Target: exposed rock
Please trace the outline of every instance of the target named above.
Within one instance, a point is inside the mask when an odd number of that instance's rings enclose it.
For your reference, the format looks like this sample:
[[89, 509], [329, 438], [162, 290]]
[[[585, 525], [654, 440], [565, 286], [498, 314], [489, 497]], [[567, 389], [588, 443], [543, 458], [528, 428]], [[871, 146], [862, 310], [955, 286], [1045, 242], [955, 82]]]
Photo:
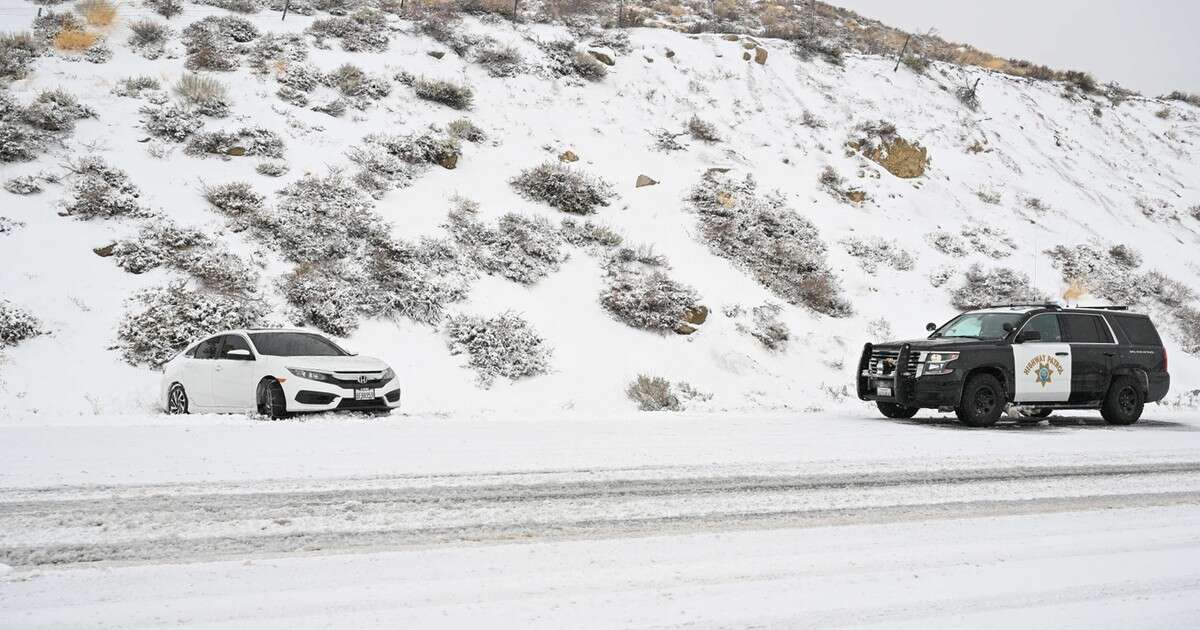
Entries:
[[766, 63], [768, 54], [767, 50], [761, 47], [756, 47], [754, 54], [754, 59], [757, 64], [763, 65]]
[[739, 36], [735, 34], [727, 34], [723, 36], [723, 39], [727, 41], [739, 41]]
[[665, 56], [668, 58], [672, 58], [676, 55], [675, 51], [671, 50], [672, 49], [667, 49], [665, 52]]
[[710, 177], [716, 174], [723, 174], [729, 172], [731, 169], [728, 167], [711, 167], [707, 169], [706, 168], [705, 177]]
[[866, 200], [867, 196], [864, 191], [854, 190], [850, 190], [845, 193], [847, 199], [855, 203], [860, 203]]
[[634, 186], [637, 188], [654, 185], [658, 184], [659, 182], [643, 174], [638, 176]]
[[751, 52], [747, 51], [743, 53], [743, 60], [748, 61], [751, 59]]
[[226, 152], [227, 155], [234, 156], [242, 156], [246, 155], [247, 150], [243, 147], [239, 146], [234, 146], [229, 148]]
[[699, 328], [687, 323], [682, 322], [675, 327], [674, 332], [681, 335], [689, 335], [695, 333]]
[[428, 51], [427, 53], [429, 56], [441, 60], [445, 55], [445, 51]]
[[644, 56], [644, 59], [649, 63], [653, 63], [654, 61], [654, 59], [653, 58], [648, 56]]
[[608, 66], [614, 66], [615, 62], [612, 57], [602, 52], [595, 50], [588, 50], [587, 52], [600, 62]]
[[701, 325], [705, 323], [710, 312], [708, 307], [701, 305], [686, 309], [684, 319], [688, 324], [697, 325]]
[[566, 150], [561, 154], [559, 156], [560, 161], [565, 162], [576, 162], [579, 158], [576, 153], [570, 150]]
[[94, 253], [101, 257], [109, 257], [113, 255], [116, 243], [111, 243], [111, 244], [104, 246], [93, 248]]
[[747, 50], [756, 48], [756, 43], [749, 41], [742, 43], [742, 47]]
[[451, 153], [438, 160], [439, 165], [448, 170], [452, 170], [456, 168], [457, 162], [460, 156], [456, 153]]
[[895, 176], [902, 178], [916, 178], [923, 175], [928, 164], [928, 154], [927, 149], [914, 142], [910, 143], [904, 139], [898, 137], [893, 140], [867, 152], [865, 156], [879, 164]]

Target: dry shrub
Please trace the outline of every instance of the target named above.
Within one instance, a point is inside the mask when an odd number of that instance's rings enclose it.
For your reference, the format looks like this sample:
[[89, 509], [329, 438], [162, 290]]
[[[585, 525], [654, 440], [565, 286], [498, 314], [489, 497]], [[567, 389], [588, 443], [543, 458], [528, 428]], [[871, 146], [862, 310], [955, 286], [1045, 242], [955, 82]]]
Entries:
[[76, 5], [76, 11], [83, 15], [88, 24], [95, 26], [107, 26], [113, 23], [117, 14], [117, 6], [108, 0], [83, 0]]
[[673, 391], [671, 382], [662, 377], [639, 374], [635, 381], [629, 384], [626, 391], [627, 396], [636, 403], [641, 411], [658, 411], [662, 410], [675, 411], [681, 410], [682, 406], [678, 396]]
[[76, 29], [64, 29], [55, 35], [53, 41], [55, 48], [66, 51], [80, 51], [87, 50], [96, 43], [99, 38], [98, 34]]

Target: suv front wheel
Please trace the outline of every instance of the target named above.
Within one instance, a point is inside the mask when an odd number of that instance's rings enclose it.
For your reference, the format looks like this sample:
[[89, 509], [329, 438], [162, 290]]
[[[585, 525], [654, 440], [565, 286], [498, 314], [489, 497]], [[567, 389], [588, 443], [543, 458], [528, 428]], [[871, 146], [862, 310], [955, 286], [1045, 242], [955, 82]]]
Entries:
[[960, 403], [955, 409], [956, 415], [963, 424], [973, 427], [987, 427], [996, 423], [1005, 408], [1006, 400], [1003, 388], [999, 380], [989, 374], [976, 374], [969, 379], [964, 387]]
[[1113, 425], [1130, 425], [1138, 421], [1143, 411], [1144, 405], [1144, 398], [1135, 380], [1127, 376], [1122, 376], [1114, 380], [1103, 402], [1101, 413], [1106, 422]]

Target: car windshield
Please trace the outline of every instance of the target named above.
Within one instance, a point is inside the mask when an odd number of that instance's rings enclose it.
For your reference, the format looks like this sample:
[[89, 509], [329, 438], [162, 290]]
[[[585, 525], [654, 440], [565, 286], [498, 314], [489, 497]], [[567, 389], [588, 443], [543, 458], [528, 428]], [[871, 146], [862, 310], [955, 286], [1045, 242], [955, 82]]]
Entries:
[[967, 313], [959, 316], [936, 331], [931, 337], [936, 338], [958, 337], [965, 338], [992, 339], [1001, 339], [1009, 335], [1004, 324], [1010, 324], [1013, 328], [1024, 318], [1024, 313]]
[[249, 334], [259, 354], [273, 356], [348, 356], [347, 352], [323, 337], [314, 334], [289, 332], [265, 332]]

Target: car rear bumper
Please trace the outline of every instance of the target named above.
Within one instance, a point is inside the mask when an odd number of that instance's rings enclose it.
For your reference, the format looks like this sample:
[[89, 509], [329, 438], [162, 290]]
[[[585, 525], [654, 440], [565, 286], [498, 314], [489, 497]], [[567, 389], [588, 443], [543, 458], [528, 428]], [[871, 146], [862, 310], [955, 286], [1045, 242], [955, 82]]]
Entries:
[[401, 391], [398, 379], [394, 378], [383, 385], [371, 388], [373, 396], [365, 400], [359, 399], [354, 388], [347, 388], [334, 384], [294, 377], [286, 380], [282, 385], [285, 395], [287, 412], [356, 411], [384, 411], [397, 408], [401, 405]]

